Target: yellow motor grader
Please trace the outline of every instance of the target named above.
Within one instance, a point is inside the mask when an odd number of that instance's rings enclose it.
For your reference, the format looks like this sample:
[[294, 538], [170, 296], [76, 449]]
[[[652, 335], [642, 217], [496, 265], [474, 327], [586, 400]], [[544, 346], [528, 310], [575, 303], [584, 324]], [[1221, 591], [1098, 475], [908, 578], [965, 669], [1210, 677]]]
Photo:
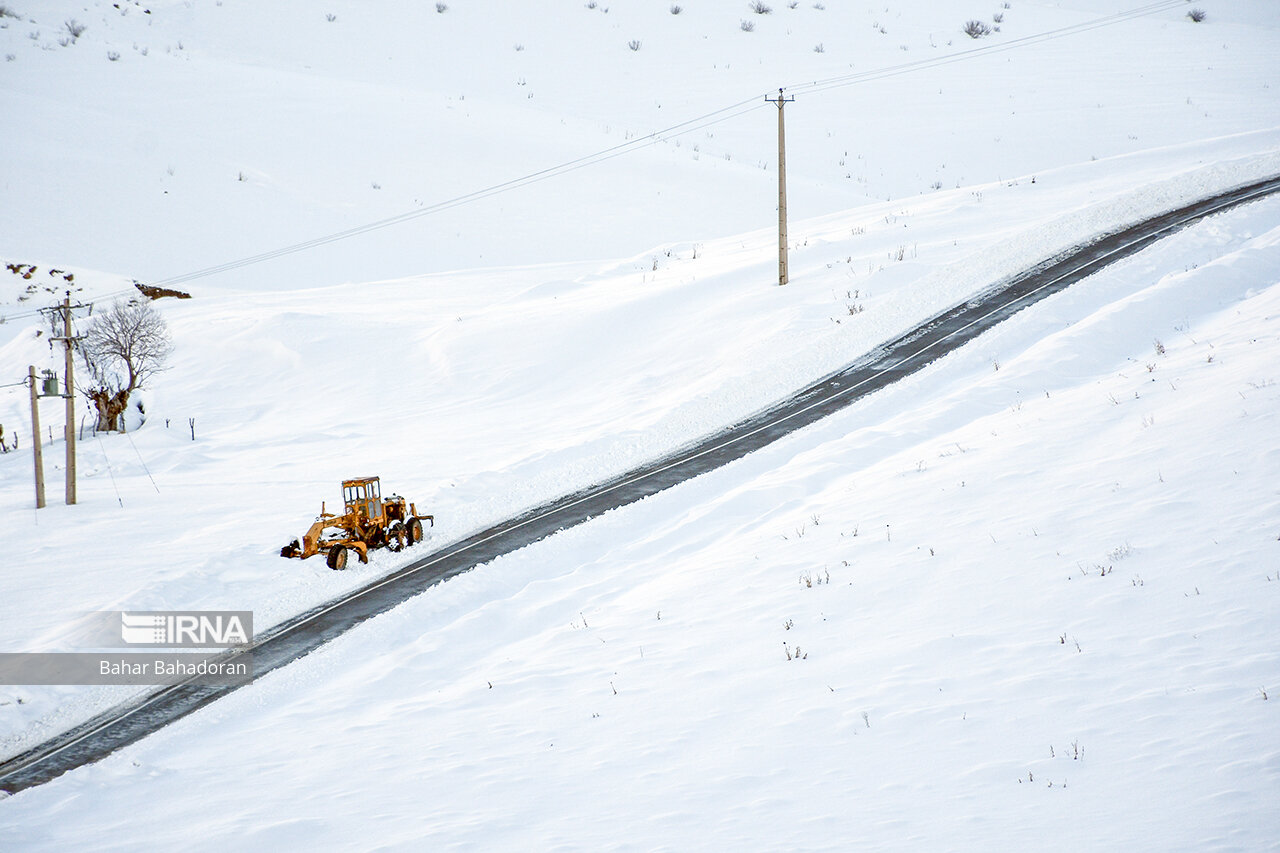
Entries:
[[397, 552], [420, 541], [424, 537], [423, 520], [434, 526], [433, 515], [419, 515], [415, 505], [396, 495], [381, 497], [379, 476], [346, 480], [342, 482], [345, 511], [340, 515], [326, 513], [323, 502], [320, 515], [300, 541], [296, 539], [281, 549], [281, 557], [304, 559], [324, 552], [330, 569], [339, 570], [346, 568], [349, 551], [355, 551], [362, 563], [367, 563], [369, 549], [381, 547]]

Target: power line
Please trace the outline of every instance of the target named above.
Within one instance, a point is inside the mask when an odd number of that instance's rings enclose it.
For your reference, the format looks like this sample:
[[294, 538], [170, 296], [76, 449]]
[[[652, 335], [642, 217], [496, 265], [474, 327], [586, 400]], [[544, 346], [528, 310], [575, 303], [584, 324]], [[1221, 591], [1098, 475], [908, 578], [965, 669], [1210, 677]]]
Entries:
[[[605, 162], [649, 146], [731, 120], [761, 108], [760, 94], [637, 138], [531, 173], [410, 211], [297, 243], [152, 282], [158, 286], [178, 284], [295, 254], [469, 204]], [[787, 92], [813, 94], [902, 75], [1018, 49], [1120, 23], [1183, 6], [1185, 0], [1161, 0], [1089, 21], [1003, 42], [962, 51], [944, 56], [792, 85], [785, 88]], [[122, 290], [98, 296], [100, 300], [133, 294], [135, 290]], [[33, 316], [44, 308], [8, 315], [7, 320]]]
[[650, 145], [732, 119], [761, 107], [751, 99], [712, 112], [636, 139], [536, 172], [411, 211], [299, 243], [255, 255], [153, 282], [157, 286], [172, 285], [281, 257], [357, 236], [467, 204], [607, 161]]
[[148, 467], [143, 459], [134, 442], [130, 433], [126, 431], [125, 434], [130, 444], [138, 458], [146, 475], [151, 482], [157, 493], [161, 493]]
[[[533, 173], [415, 210], [303, 242], [154, 282], [158, 287], [178, 284], [312, 249], [471, 203], [607, 161], [647, 146], [731, 120], [761, 107], [758, 95], [636, 139]], [[1184, 0], [1161, 0], [1091, 21], [930, 60], [925, 60], [787, 87], [788, 91], [814, 93], [909, 73], [1029, 46], [1130, 20], [1181, 6]]]
[[[167, 286], [221, 273], [319, 247], [485, 199], [498, 194], [557, 177], [625, 155], [646, 147], [716, 125], [762, 108], [755, 98], [750, 98], [611, 147], [551, 167], [424, 207], [288, 246], [152, 282], [156, 286]], [[99, 295], [98, 301], [135, 294], [137, 290], [121, 290]], [[33, 316], [47, 309], [33, 309], [5, 316], [6, 320]]]
[[974, 48], [943, 56], [843, 75], [786, 87], [788, 92], [810, 94], [896, 76], [1027, 47], [1113, 25], [1184, 6], [1184, 0], [1161, 0], [1146, 5], [1089, 21], [1019, 38]]

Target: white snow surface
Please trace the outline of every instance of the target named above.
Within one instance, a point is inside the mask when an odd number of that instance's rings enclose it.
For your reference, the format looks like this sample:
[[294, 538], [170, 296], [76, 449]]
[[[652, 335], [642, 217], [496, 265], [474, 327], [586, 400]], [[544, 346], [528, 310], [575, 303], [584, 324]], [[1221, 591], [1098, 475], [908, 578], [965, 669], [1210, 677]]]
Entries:
[[[83, 436], [77, 506], [62, 505], [62, 401], [42, 402], [49, 507], [34, 510], [27, 389], [0, 387], [0, 425], [20, 449], [0, 456], [0, 652], [68, 650], [83, 613], [119, 609], [252, 609], [259, 631], [516, 512], [634, 466], [752, 413], [1000, 279], [1126, 223], [1280, 171], [1280, 14], [1271, 2], [1206, 3], [1202, 24], [1171, 2], [1130, 17], [1100, 0], [1011, 2], [991, 36], [971, 41], [960, 27], [988, 11], [963, 2], [779, 3], [765, 16], [736, 1], [673, 4], [316, 3], [227, 0], [111, 4], [44, 0], [0, 5], [0, 103], [8, 117], [0, 166], [0, 258], [39, 268], [29, 281], [0, 269], [0, 386], [63, 362], [36, 310], [62, 296], [101, 303], [142, 279], [191, 291], [194, 299], [157, 301], [177, 348], [123, 435]], [[0, 848], [23, 849], [226, 848], [558, 850], [1280, 850], [1280, 650], [1280, 198], [1214, 216], [1050, 299], [896, 386], [725, 468], [478, 567], [103, 761], [0, 801]], [[341, 571], [277, 556], [349, 477], [369, 474], [437, 516], [427, 544]], [[0, 756], [11, 755], [133, 694], [138, 688], [0, 686]], [[786, 85], [791, 285], [776, 287], [776, 109], [762, 99]], [[186, 275], [417, 210], [403, 223], [204, 277]], [[491, 195], [483, 191], [525, 176], [545, 178]]]

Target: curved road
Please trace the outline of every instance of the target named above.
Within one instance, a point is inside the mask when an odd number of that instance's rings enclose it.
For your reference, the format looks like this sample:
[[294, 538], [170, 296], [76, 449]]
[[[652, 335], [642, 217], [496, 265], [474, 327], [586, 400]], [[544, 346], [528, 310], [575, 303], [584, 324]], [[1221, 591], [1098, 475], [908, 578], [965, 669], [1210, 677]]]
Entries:
[[[901, 379], [967, 343], [1015, 313], [1202, 218], [1280, 191], [1279, 175], [1172, 211], [1074, 248], [995, 285], [963, 303], [947, 309], [840, 370], [751, 417], [620, 476], [537, 507], [430, 554], [339, 599], [307, 611], [257, 637], [251, 647], [226, 653], [226, 660], [250, 653], [257, 677], [292, 662], [367, 619], [388, 610], [440, 582], [617, 507], [634, 502], [733, 461]], [[12, 793], [40, 784], [83, 764], [91, 763], [236, 689], [229, 686], [204, 686], [186, 683], [162, 688], [109, 711], [0, 764], [0, 789]]]

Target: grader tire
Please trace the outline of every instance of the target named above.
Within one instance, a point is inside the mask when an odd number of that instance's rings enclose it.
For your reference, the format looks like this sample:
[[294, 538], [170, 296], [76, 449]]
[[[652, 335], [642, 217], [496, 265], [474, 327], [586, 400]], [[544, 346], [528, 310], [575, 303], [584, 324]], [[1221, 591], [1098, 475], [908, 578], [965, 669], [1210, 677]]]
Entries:
[[411, 546], [422, 540], [424, 534], [421, 520], [416, 517], [412, 517], [409, 521], [406, 527], [407, 544]]
[[334, 570], [345, 570], [348, 558], [348, 550], [345, 546], [335, 545], [328, 550], [327, 555], [327, 563], [329, 567]]
[[385, 544], [388, 550], [394, 553], [402, 550], [406, 544], [406, 528], [402, 523], [397, 521], [392, 523], [385, 532], [384, 536]]

